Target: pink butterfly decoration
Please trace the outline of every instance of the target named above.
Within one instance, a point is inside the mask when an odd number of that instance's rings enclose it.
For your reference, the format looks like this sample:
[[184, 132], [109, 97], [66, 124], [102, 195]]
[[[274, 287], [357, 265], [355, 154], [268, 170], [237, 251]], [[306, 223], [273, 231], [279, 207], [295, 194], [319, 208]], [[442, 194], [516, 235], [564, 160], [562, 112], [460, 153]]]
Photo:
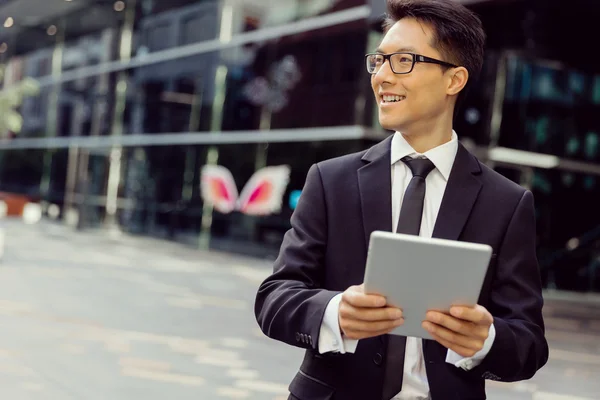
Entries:
[[202, 168], [201, 175], [201, 193], [204, 202], [212, 205], [216, 211], [226, 214], [236, 211], [249, 215], [262, 216], [280, 212], [284, 193], [289, 182], [290, 167], [286, 165], [266, 167], [254, 173], [239, 195], [231, 172], [226, 167], [215, 165], [207, 165]]

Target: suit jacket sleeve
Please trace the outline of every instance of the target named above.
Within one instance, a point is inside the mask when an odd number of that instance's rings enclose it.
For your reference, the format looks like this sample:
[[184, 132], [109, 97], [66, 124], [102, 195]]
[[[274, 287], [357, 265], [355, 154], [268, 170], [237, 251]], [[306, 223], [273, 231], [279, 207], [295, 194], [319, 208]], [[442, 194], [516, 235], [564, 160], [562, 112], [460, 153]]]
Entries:
[[320, 327], [328, 303], [338, 292], [330, 291], [322, 289], [324, 278], [324, 261], [327, 237], [327, 217], [324, 190], [318, 166], [314, 164], [309, 170], [303, 190], [297, 206], [291, 218], [291, 229], [285, 234], [279, 255], [274, 264], [274, 272], [260, 285], [255, 302], [255, 316], [262, 331], [269, 337], [299, 347], [317, 349]]
[[496, 335], [492, 348], [480, 365], [472, 370], [471, 373], [479, 374], [488, 379], [506, 381], [514, 381], [530, 379], [548, 360], [548, 350], [542, 313], [543, 301], [540, 274], [536, 254], [536, 239], [533, 195], [527, 190], [523, 195], [513, 215], [498, 253], [497, 266], [492, 285], [488, 309], [493, 316]]

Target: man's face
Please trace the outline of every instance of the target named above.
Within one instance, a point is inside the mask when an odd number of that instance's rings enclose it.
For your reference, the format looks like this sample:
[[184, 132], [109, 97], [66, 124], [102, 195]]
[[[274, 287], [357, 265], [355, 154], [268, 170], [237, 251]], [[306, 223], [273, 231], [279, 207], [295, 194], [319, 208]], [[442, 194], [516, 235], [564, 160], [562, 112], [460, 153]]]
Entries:
[[[441, 116], [446, 114], [452, 105], [446, 91], [451, 81], [450, 73], [445, 73], [441, 66], [428, 63], [416, 63], [412, 72], [405, 74], [394, 74], [387, 60], [377, 73], [371, 77], [372, 88], [378, 105], [380, 123], [383, 128], [395, 131], [400, 131], [409, 135], [413, 132], [419, 132], [426, 131], [434, 126]], [[412, 18], [406, 18], [399, 21], [388, 31], [378, 49], [381, 53], [408, 52], [446, 61], [436, 49], [431, 46], [434, 33], [432, 28], [427, 24]], [[386, 101], [387, 96], [400, 96], [401, 100], [394, 102]]]

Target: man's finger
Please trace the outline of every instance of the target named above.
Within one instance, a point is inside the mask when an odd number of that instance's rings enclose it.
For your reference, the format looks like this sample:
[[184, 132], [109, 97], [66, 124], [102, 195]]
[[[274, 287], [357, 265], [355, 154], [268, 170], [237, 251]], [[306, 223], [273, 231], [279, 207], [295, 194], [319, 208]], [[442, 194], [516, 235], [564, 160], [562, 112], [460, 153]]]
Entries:
[[488, 329], [487, 331], [484, 326], [477, 325], [468, 321], [458, 319], [446, 314], [434, 311], [429, 311], [426, 315], [426, 320], [432, 323], [446, 328], [452, 331], [469, 337], [486, 338]]
[[386, 305], [386, 301], [385, 297], [378, 295], [373, 294], [369, 295], [360, 292], [354, 291], [345, 291], [342, 296], [342, 300], [357, 308], [373, 308], [382, 307]]
[[357, 320], [349, 319], [345, 319], [340, 322], [340, 326], [344, 332], [367, 332], [372, 334], [377, 332], [391, 330], [403, 324], [404, 320], [402, 319], [397, 320], [393, 321], [385, 321], [369, 322]]
[[349, 339], [351, 339], [358, 340], [363, 339], [380, 336], [383, 335], [390, 333], [395, 327], [391, 328], [389, 328], [384, 330], [372, 332], [355, 331], [351, 331], [344, 335]]
[[436, 335], [437, 334], [432, 334], [432, 337], [439, 343], [446, 348], [451, 350], [463, 357], [471, 357], [475, 355], [476, 351], [472, 349], [469, 349], [459, 345], [450, 342], [441, 337]]
[[355, 307], [348, 303], [344, 302], [340, 303], [339, 314], [344, 318], [366, 321], [381, 321], [396, 320], [402, 317], [403, 315], [401, 310], [395, 307], [373, 308], [363, 308]]
[[466, 349], [473, 350], [476, 352], [483, 348], [484, 340], [463, 335], [459, 333], [454, 332], [442, 326], [438, 325], [425, 321], [422, 325], [429, 333], [436, 336], [453, 345]]
[[493, 317], [491, 315], [483, 306], [477, 305], [478, 306], [472, 307], [455, 306], [450, 309], [450, 314], [456, 318], [463, 320], [472, 322], [476, 324], [490, 325], [493, 321]]

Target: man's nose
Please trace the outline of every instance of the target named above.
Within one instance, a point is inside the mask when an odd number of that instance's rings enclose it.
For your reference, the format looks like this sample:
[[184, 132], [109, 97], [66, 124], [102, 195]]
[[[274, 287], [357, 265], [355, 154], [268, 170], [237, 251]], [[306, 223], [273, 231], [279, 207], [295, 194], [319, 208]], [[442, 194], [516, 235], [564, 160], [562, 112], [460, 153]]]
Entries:
[[390, 65], [389, 60], [386, 60], [379, 69], [373, 76], [374, 81], [378, 84], [381, 85], [385, 83], [392, 83], [395, 78], [395, 75], [392, 70]]

